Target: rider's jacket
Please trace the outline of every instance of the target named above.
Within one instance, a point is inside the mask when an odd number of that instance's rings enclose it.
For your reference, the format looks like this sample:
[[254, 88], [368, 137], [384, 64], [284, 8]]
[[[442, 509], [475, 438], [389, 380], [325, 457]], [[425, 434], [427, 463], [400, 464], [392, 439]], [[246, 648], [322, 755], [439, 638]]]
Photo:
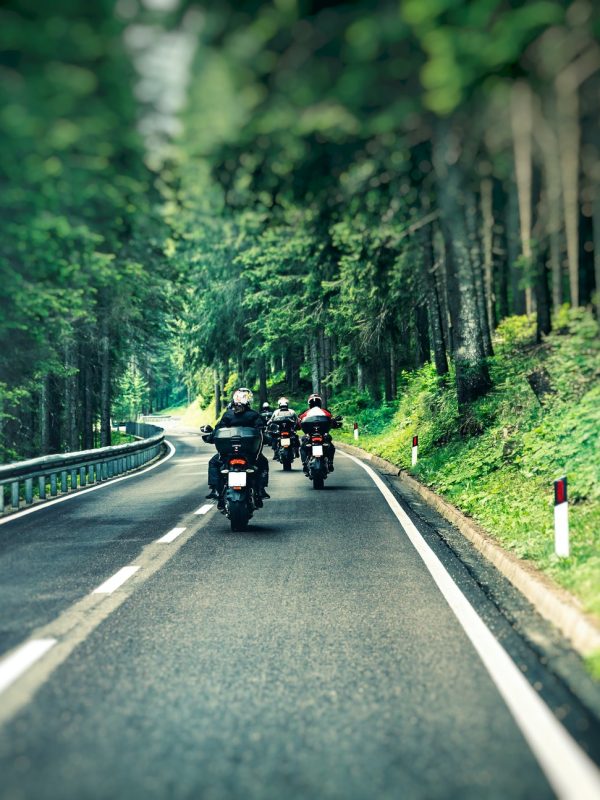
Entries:
[[278, 409], [273, 413], [269, 421], [271, 423], [277, 423], [285, 420], [289, 420], [292, 426], [296, 426], [298, 419], [296, 412], [291, 408], [286, 410]]
[[[332, 421], [332, 427], [337, 427], [331, 413], [325, 408], [318, 407], [318, 411], [323, 415], [331, 419]], [[308, 408], [303, 412], [299, 415], [298, 420], [299, 425], [309, 412], [313, 410], [313, 408]]]
[[215, 427], [215, 430], [224, 427], [233, 427], [237, 426], [248, 427], [253, 427], [259, 429], [263, 429], [265, 425], [264, 420], [258, 412], [250, 408], [246, 408], [241, 413], [235, 413], [233, 409], [226, 410], [221, 419]]

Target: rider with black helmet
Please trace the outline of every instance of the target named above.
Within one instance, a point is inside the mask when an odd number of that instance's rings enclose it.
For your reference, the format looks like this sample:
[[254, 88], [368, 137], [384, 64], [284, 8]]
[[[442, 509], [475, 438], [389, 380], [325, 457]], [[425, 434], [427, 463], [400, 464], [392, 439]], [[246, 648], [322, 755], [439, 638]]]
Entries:
[[[319, 407], [324, 416], [330, 418], [332, 428], [337, 428], [341, 427], [341, 417], [334, 418], [330, 411], [323, 407], [322, 397], [317, 393], [313, 393], [307, 398], [308, 409], [298, 416], [298, 428], [301, 428], [302, 421], [311, 408]], [[307, 461], [308, 457], [307, 444], [310, 438], [306, 435], [301, 439], [300, 452], [301, 458], [305, 474], [308, 474]], [[335, 447], [332, 442], [330, 434], [326, 434], [329, 447], [327, 452], [329, 473], [334, 471], [334, 465]]]

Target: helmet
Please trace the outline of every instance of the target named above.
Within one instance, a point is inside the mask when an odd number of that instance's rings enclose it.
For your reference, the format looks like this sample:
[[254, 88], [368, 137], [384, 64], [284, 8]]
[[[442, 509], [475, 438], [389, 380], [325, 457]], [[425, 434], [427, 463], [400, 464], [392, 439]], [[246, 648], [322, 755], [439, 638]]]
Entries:
[[322, 408], [322, 399], [320, 395], [316, 393], [312, 393], [308, 398], [308, 404], [310, 408], [317, 406]]
[[281, 409], [288, 409], [289, 405], [289, 400], [284, 397], [280, 397], [278, 401], [278, 407]]
[[253, 396], [252, 392], [248, 388], [241, 387], [235, 391], [233, 395], [233, 404], [236, 405], [250, 406], [252, 402]]
[[266, 410], [270, 410], [270, 405], [268, 402], [264, 402], [262, 405], [262, 409], [266, 411]]

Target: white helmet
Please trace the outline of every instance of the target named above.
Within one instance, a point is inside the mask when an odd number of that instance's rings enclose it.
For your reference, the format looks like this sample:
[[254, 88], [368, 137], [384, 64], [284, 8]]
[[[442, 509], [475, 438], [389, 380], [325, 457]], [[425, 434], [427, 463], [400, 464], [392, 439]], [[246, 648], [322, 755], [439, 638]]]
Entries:
[[233, 401], [234, 405], [239, 405], [250, 406], [252, 402], [253, 398], [253, 394], [248, 388], [241, 387], [235, 391], [233, 395]]
[[281, 409], [288, 409], [289, 405], [289, 400], [285, 397], [280, 397], [278, 401], [278, 407]]

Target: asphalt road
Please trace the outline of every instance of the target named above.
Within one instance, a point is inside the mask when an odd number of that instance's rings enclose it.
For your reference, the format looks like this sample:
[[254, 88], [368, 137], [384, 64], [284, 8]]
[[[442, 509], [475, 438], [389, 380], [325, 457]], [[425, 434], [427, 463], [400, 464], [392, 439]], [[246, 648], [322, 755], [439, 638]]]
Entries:
[[[196, 435], [171, 436], [176, 452], [167, 462], [145, 473], [0, 524], [0, 672], [26, 641], [49, 641], [47, 652], [0, 693], [0, 799], [183, 798], [210, 800], [425, 798], [493, 798], [600, 797], [599, 773], [583, 751], [598, 759], [598, 727], [521, 639], [472, 576], [423, 521], [411, 516], [425, 537], [422, 548], [402, 524], [370, 474], [341, 453], [323, 492], [314, 491], [295, 463], [291, 474], [272, 464], [269, 502], [253, 519], [249, 532], [232, 534], [227, 520], [205, 501], [206, 464], [213, 450]], [[138, 569], [112, 594], [94, 591], [128, 565]], [[571, 720], [571, 731], [556, 722], [548, 707]], [[521, 687], [522, 674], [529, 674], [534, 688]], [[157, 541], [172, 530], [172, 542]]]

